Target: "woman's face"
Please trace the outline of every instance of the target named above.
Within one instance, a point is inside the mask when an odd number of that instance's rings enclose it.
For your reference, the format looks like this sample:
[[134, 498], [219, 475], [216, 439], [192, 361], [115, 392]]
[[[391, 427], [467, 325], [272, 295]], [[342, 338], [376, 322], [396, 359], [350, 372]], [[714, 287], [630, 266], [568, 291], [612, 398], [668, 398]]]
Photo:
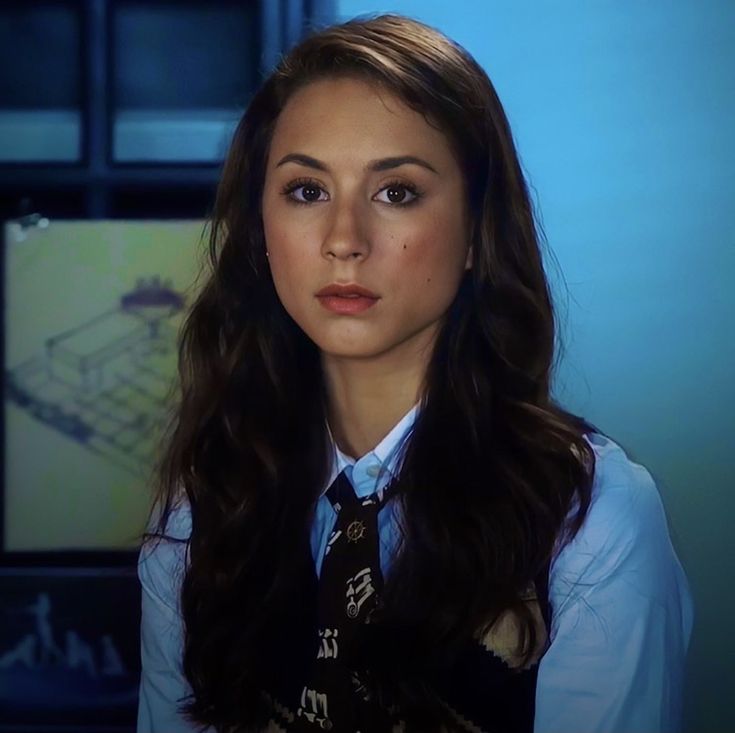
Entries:
[[[292, 95], [276, 122], [267, 164], [262, 204], [264, 229], [273, 281], [284, 308], [321, 351], [324, 358], [369, 359], [385, 355], [428, 356], [424, 349], [433, 345], [442, 317], [454, 298], [464, 271], [471, 266], [464, 180], [447, 138], [392, 94], [358, 79], [339, 78], [314, 81]], [[327, 300], [316, 296], [321, 289], [333, 283], [360, 285], [378, 296], [367, 309], [351, 313], [331, 311]]]

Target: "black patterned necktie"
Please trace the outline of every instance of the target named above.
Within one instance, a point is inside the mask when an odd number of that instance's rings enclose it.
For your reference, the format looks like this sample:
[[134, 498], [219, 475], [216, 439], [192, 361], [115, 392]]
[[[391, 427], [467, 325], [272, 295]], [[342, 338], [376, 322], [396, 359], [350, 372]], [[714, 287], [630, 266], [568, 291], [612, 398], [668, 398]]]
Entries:
[[343, 470], [326, 493], [337, 514], [337, 521], [328, 541], [318, 585], [318, 622], [319, 648], [311, 673], [302, 691], [293, 731], [329, 730], [368, 733], [378, 730], [381, 716], [375, 709], [357, 671], [350, 667], [350, 650], [355, 638], [376, 607], [383, 585], [379, 558], [378, 511], [397, 490], [397, 479], [393, 480], [384, 488], [363, 499], [359, 499]]

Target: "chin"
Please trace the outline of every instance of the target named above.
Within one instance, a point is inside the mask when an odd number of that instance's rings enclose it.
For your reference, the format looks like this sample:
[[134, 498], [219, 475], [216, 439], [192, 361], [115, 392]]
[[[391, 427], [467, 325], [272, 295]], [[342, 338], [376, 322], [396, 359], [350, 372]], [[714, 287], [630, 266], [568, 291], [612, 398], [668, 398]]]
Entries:
[[374, 357], [380, 355], [386, 349], [376, 345], [369, 344], [365, 341], [359, 341], [351, 345], [346, 345], [344, 339], [335, 340], [331, 339], [313, 340], [323, 356], [335, 358], [347, 358], [364, 359]]
[[310, 324], [308, 329], [301, 326], [308, 338], [324, 353], [336, 356], [369, 356], [374, 353], [379, 353], [385, 344], [375, 343], [375, 333], [370, 333], [371, 329], [361, 327], [361, 324], [349, 323], [327, 324], [326, 328], [324, 323]]
[[367, 350], [363, 347], [355, 347], [350, 349], [343, 346], [337, 347], [330, 345], [326, 345], [323, 347], [318, 344], [317, 345], [320, 351], [323, 356], [327, 356], [333, 358], [369, 358], [376, 355], [378, 353], [372, 350]]

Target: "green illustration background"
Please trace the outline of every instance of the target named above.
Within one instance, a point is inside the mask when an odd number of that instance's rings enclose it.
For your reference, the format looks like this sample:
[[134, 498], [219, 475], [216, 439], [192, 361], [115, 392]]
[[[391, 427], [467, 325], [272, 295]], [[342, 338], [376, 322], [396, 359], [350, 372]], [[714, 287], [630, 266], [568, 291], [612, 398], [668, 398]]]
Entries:
[[[32, 227], [22, 232], [14, 222], [5, 225], [5, 277], [6, 371], [33, 357], [43, 355], [46, 339], [83, 324], [119, 305], [121, 296], [133, 290], [138, 280], [158, 276], [191, 303], [206, 244], [205, 224], [200, 221], [67, 221], [51, 223], [46, 229]], [[51, 426], [38, 420], [5, 397], [5, 551], [134, 548], [144, 527], [151, 500], [150, 470], [142, 465], [139, 477]], [[174, 352], [166, 363], [173, 382], [176, 363]], [[167, 321], [178, 330], [184, 317], [180, 314]]]

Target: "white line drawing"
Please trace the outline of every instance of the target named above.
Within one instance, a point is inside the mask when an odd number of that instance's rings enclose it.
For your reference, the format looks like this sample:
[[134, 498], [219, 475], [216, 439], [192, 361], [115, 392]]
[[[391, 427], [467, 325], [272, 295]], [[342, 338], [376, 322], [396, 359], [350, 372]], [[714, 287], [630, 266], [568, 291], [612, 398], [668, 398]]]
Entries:
[[334, 530], [331, 535], [328, 541], [325, 552], [325, 556], [328, 555], [333, 545], [342, 534], [342, 530]]
[[328, 706], [327, 695], [306, 687], [304, 687], [301, 696], [301, 705], [297, 711], [297, 716], [303, 716], [310, 722], [317, 723], [320, 728], [325, 729], [331, 729], [332, 725], [328, 717]]
[[367, 567], [360, 571], [354, 576], [347, 581], [346, 595], [347, 601], [346, 611], [349, 618], [356, 618], [359, 614], [360, 609], [367, 599], [375, 593], [375, 588], [372, 582], [371, 568]]
[[318, 651], [317, 658], [337, 658], [338, 654], [338, 643], [337, 638], [339, 634], [339, 629], [319, 629], [320, 647]]

